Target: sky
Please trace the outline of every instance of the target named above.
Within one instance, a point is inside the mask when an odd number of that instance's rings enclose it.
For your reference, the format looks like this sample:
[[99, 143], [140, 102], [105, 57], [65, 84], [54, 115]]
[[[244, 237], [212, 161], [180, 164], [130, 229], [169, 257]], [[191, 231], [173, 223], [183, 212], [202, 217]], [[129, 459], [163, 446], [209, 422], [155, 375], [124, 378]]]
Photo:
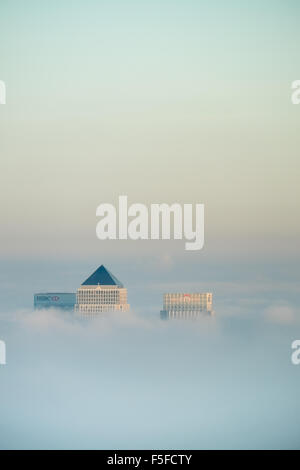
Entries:
[[[136, 246], [129, 243], [103, 243], [95, 238], [96, 208], [102, 201], [116, 204], [119, 195], [126, 194], [130, 202], [153, 203], [158, 202], [205, 203], [206, 248], [213, 255], [245, 255], [294, 257], [299, 255], [299, 221], [297, 216], [299, 195], [299, 108], [291, 105], [290, 93], [291, 82], [299, 77], [299, 4], [295, 1], [211, 2], [185, 1], [85, 1], [30, 1], [3, 0], [0, 9], [0, 73], [7, 86], [7, 104], [0, 109], [1, 190], [2, 243], [0, 248], [2, 257], [85, 257], [105, 252], [117, 257], [135, 253]], [[173, 256], [183, 249], [179, 241], [172, 250], [171, 245], [145, 242], [137, 248], [140, 256], [152, 256], [169, 250]]]

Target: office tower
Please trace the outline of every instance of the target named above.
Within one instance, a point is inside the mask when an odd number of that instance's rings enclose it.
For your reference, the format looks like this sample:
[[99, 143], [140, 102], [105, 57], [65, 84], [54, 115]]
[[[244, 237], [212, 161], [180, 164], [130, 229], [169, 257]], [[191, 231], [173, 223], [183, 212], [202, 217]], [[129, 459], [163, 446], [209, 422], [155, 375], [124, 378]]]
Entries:
[[85, 315], [91, 315], [103, 312], [121, 311], [124, 312], [129, 310], [129, 306], [127, 302], [127, 290], [119, 280], [102, 265], [77, 289], [75, 311], [80, 314]]
[[46, 292], [47, 293], [38, 293], [34, 294], [34, 309], [46, 309], [53, 308], [65, 310], [73, 310], [76, 302], [76, 294], [74, 293]]
[[163, 309], [161, 312], [161, 319], [182, 318], [195, 318], [204, 314], [213, 315], [212, 304], [212, 293], [166, 293], [163, 297]]

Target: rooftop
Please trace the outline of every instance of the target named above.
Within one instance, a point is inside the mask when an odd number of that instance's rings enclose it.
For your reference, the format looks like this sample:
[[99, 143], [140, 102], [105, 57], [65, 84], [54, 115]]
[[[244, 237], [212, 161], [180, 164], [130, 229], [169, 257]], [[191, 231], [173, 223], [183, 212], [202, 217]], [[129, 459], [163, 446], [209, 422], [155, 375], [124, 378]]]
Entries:
[[101, 265], [95, 272], [82, 283], [82, 285], [105, 285], [123, 287], [123, 284], [103, 265]]

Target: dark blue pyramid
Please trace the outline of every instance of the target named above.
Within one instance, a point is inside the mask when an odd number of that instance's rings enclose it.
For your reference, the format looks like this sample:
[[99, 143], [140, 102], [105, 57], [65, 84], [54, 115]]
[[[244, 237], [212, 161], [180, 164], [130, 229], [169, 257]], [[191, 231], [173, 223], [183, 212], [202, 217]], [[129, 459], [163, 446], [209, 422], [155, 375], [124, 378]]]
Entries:
[[123, 287], [123, 284], [111, 273], [102, 265], [95, 271], [95, 272], [82, 283], [82, 285], [110, 285], [114, 286]]

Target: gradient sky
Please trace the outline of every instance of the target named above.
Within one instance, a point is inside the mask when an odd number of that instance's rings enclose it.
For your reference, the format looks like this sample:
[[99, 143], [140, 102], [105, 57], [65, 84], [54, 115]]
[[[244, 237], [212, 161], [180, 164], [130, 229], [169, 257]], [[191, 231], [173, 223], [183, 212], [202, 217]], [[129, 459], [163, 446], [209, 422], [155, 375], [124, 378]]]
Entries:
[[[300, 107], [290, 105], [290, 82], [300, 78], [299, 44], [300, 40], [299, 20], [300, 6], [298, 1], [163, 1], [84, 1], [2, 0], [0, 7], [0, 77], [7, 85], [7, 105], [0, 108], [1, 202], [1, 256], [53, 256], [60, 255], [84, 257], [102, 251], [110, 254], [136, 250], [144, 254], [166, 249], [166, 245], [100, 242], [95, 235], [95, 208], [102, 202], [116, 202], [119, 194], [127, 194], [130, 202], [194, 202], [206, 204], [206, 247], [213, 253], [248, 253], [299, 256], [299, 189]], [[183, 243], [178, 242], [174, 251], [184, 251]]]

